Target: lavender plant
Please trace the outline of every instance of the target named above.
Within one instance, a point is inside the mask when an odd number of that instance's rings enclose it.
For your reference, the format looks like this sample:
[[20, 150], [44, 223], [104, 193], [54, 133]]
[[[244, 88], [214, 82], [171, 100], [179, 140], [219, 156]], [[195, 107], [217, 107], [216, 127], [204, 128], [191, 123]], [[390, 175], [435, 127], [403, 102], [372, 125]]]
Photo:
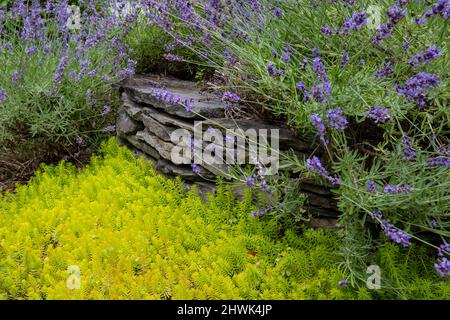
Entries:
[[29, 139], [39, 138], [40, 143], [46, 142], [55, 145], [70, 145], [80, 141], [89, 142], [111, 121], [109, 105], [114, 104], [110, 86], [111, 82], [131, 76], [134, 72], [134, 62], [128, 58], [128, 50], [123, 41], [136, 19], [136, 12], [122, 12], [121, 1], [79, 1], [81, 12], [77, 15], [77, 7], [70, 6], [68, 1], [24, 1], [18, 0], [0, 8], [0, 58], [2, 69], [0, 76], [1, 97], [0, 102], [0, 143], [16, 142], [19, 137]]
[[[448, 21], [450, 6], [448, 0], [428, 1], [333, 1], [321, 2], [301, 0], [274, 1], [258, 0], [210, 0], [195, 2], [176, 0], [163, 1], [147, 0], [142, 2], [148, 10], [147, 17], [173, 39], [167, 54], [174, 48], [189, 48], [194, 55], [185, 60], [214, 68], [226, 81], [221, 90], [239, 95], [241, 103], [248, 103], [249, 107], [268, 109], [274, 116], [283, 118], [301, 134], [316, 134], [331, 168], [326, 168], [314, 154], [306, 162], [292, 159], [291, 167], [299, 167], [300, 177], [313, 174], [334, 185], [342, 215], [342, 223], [349, 233], [354, 224], [345, 222], [350, 218], [364, 221], [374, 212], [382, 212], [386, 220], [379, 225], [387, 235], [385, 241], [392, 239], [401, 244], [417, 243], [440, 249], [435, 237], [445, 244], [450, 237], [449, 149], [450, 141], [448, 54]], [[435, 270], [441, 275], [446, 275], [447, 260], [440, 257]], [[374, 25], [375, 18], [368, 15], [368, 7], [376, 7], [381, 19], [381, 25]], [[372, 239], [369, 246], [377, 246], [378, 242]], [[441, 249], [440, 254], [448, 254]]]

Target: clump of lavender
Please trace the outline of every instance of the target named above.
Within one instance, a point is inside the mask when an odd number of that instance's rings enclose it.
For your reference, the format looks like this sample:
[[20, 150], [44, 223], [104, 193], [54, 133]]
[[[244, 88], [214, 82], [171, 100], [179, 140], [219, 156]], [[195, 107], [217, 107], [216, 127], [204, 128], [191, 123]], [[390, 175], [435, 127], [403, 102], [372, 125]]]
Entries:
[[327, 119], [330, 126], [338, 130], [344, 130], [346, 129], [348, 125], [348, 121], [345, 119], [343, 111], [339, 108], [334, 108], [336, 109], [332, 109], [327, 112]]
[[377, 106], [370, 109], [370, 110], [366, 112], [366, 116], [371, 119], [376, 123], [385, 123], [390, 120], [391, 120], [391, 116], [389, 110], [386, 108], [381, 106]]
[[446, 168], [450, 168], [450, 147], [447, 147], [441, 146], [436, 153], [436, 154], [428, 159], [428, 163], [431, 167], [435, 167], [442, 166]]
[[384, 187], [384, 191], [385, 193], [394, 194], [402, 194], [409, 193], [413, 192], [413, 187], [408, 185], [400, 184], [398, 185], [387, 185]]
[[392, 65], [393, 67], [392, 61], [388, 61], [382, 69], [378, 70], [376, 76], [378, 80], [380, 80], [385, 77], [389, 76], [392, 72]]
[[438, 251], [438, 258], [439, 256], [437, 263], [435, 263], [434, 267], [438, 274], [442, 277], [450, 276], [450, 260], [445, 256], [450, 254], [450, 245], [449, 243], [445, 243], [440, 246], [440, 247]]
[[306, 165], [307, 169], [318, 174], [326, 179], [333, 185], [338, 185], [342, 183], [341, 179], [336, 176], [333, 177], [329, 175], [328, 171], [324, 168], [320, 160], [320, 159], [315, 156], [312, 157], [314, 158], [306, 160]]
[[415, 55], [412, 56], [409, 61], [410, 65], [414, 67], [418, 67], [428, 63], [442, 56], [442, 52], [436, 47], [438, 46], [434, 46], [427, 48], [426, 52], [420, 52]]
[[411, 137], [407, 136], [403, 136], [401, 139], [401, 144], [403, 145], [404, 151], [402, 159], [405, 160], [414, 161], [416, 157], [416, 154], [413, 148], [412, 147], [412, 141]]
[[398, 94], [406, 96], [408, 100], [415, 102], [418, 107], [422, 109], [426, 107], [427, 103], [426, 97], [427, 93], [425, 89], [432, 89], [436, 87], [440, 83], [440, 79], [434, 74], [424, 73], [426, 72], [421, 72], [411, 78], [403, 85], [397, 85], [396, 87]]
[[314, 114], [310, 116], [311, 123], [316, 129], [319, 135], [321, 141], [325, 144], [329, 144], [329, 142], [325, 135], [326, 135], [326, 128], [321, 117], [317, 114]]
[[381, 212], [377, 211], [370, 214], [372, 218], [380, 223], [382, 229], [383, 229], [386, 236], [394, 241], [395, 243], [400, 244], [404, 247], [410, 247], [411, 245], [411, 235], [397, 228], [391, 224], [390, 224], [388, 220], [384, 219]]

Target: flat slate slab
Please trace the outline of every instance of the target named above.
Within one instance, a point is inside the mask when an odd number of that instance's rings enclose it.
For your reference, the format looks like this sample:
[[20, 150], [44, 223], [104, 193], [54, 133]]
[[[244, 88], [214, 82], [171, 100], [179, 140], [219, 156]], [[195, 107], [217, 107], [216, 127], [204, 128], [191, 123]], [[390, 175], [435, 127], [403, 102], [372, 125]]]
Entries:
[[[167, 77], [163, 78], [153, 75], [127, 79], [118, 86], [127, 93], [131, 100], [137, 103], [153, 106], [154, 108], [161, 109], [170, 114], [187, 119], [218, 118], [224, 117], [225, 110], [225, 106], [220, 99], [213, 95], [204, 96], [194, 82], [181, 80], [175, 78]], [[192, 112], [186, 110], [185, 106], [181, 103], [169, 103], [158, 97], [157, 91], [164, 90], [181, 99], [181, 101], [192, 99]]]

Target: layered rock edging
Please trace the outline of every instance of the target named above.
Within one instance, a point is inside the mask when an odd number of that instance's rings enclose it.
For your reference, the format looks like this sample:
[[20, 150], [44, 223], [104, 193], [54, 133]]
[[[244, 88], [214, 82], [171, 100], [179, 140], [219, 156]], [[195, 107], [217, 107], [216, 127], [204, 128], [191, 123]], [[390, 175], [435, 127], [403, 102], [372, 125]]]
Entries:
[[[244, 131], [248, 129], [279, 129], [279, 146], [280, 152], [291, 151], [302, 157], [310, 155], [315, 147], [313, 138], [309, 139], [297, 137], [287, 128], [263, 121], [257, 120], [230, 119], [225, 117], [225, 108], [221, 100], [214, 96], [202, 93], [193, 82], [158, 76], [140, 76], [125, 81], [115, 87], [121, 92], [121, 105], [116, 124], [118, 139], [136, 153], [144, 156], [151, 160], [156, 170], [169, 177], [180, 177], [189, 184], [197, 184], [202, 191], [215, 191], [215, 180], [217, 175], [222, 175], [227, 166], [219, 165], [201, 165], [201, 174], [194, 173], [190, 164], [177, 164], [173, 162], [171, 154], [175, 145], [171, 140], [171, 134], [176, 130], [182, 129], [194, 133], [194, 121], [202, 121], [202, 131], [212, 128], [223, 131], [227, 129], [233, 130], [238, 128]], [[322, 218], [312, 223], [320, 227], [328, 227], [333, 226], [338, 215], [336, 203], [329, 188], [310, 182], [301, 183], [301, 189], [308, 197], [309, 208], [314, 216]], [[173, 102], [167, 102], [159, 96], [161, 91], [179, 98]], [[189, 112], [180, 101], [189, 99], [192, 103]]]

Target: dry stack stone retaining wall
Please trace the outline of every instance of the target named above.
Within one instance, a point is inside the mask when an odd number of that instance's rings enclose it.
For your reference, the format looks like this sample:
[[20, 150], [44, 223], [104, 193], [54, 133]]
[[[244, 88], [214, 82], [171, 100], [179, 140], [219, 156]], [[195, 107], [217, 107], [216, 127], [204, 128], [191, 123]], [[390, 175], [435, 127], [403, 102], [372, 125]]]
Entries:
[[[294, 151], [297, 155], [306, 157], [312, 153], [313, 145], [313, 139], [303, 139], [295, 136], [289, 129], [259, 120], [237, 120], [226, 118], [224, 105], [221, 100], [213, 95], [202, 93], [194, 82], [180, 80], [168, 77], [152, 76], [140, 76], [127, 80], [117, 86], [122, 96], [121, 107], [116, 124], [118, 139], [124, 144], [133, 150], [136, 154], [143, 155], [150, 159], [158, 172], [170, 177], [180, 176], [189, 184], [196, 183], [202, 191], [215, 191], [214, 179], [227, 168], [219, 166], [202, 166], [200, 175], [193, 172], [191, 165], [179, 165], [172, 162], [170, 153], [175, 145], [171, 140], [171, 133], [178, 129], [184, 129], [194, 133], [194, 121], [204, 121], [202, 127], [204, 131], [210, 126], [221, 130], [241, 128], [245, 131], [250, 128], [257, 129], [279, 129], [279, 147], [281, 152], [289, 150]], [[302, 183], [302, 191], [308, 195], [310, 209], [315, 216], [321, 219], [315, 219], [314, 224], [321, 227], [333, 226], [338, 214], [330, 189], [311, 183]], [[192, 112], [187, 111], [182, 104], [168, 103], [156, 95], [159, 89], [169, 92], [175, 96], [188, 99], [193, 98]]]

